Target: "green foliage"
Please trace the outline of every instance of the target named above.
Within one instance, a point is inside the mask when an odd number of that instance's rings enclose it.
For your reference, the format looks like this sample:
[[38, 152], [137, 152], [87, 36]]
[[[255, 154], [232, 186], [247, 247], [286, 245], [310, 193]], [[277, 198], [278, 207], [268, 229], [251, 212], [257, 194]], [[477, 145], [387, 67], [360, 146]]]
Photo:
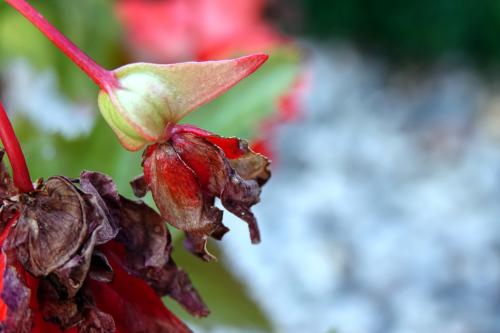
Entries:
[[176, 303], [168, 298], [164, 298], [167, 306], [183, 319], [187, 321], [203, 327], [211, 328], [219, 326], [236, 327], [242, 327], [267, 332], [272, 332], [271, 325], [262, 311], [250, 297], [244, 287], [237, 279], [227, 268], [227, 263], [224, 259], [223, 253], [217, 248], [216, 243], [209, 244], [210, 252], [216, 255], [218, 259], [218, 262], [206, 263], [195, 257], [182, 248], [182, 243], [179, 239], [175, 245], [174, 257], [178, 265], [186, 269], [194, 285], [201, 293], [201, 295], [211, 311], [210, 317], [200, 319], [195, 319], [186, 314]]
[[[47, 1], [37, 0], [29, 2], [34, 6], [52, 23], [89, 55], [105, 67], [113, 68], [119, 65], [121, 56], [120, 45], [121, 35], [119, 26], [112, 12], [112, 2], [99, 0], [73, 1], [59, 0]], [[61, 89], [69, 95], [78, 100], [95, 98], [96, 89], [91, 81], [69, 60], [35, 28], [17, 12], [8, 6], [2, 3], [0, 8], [0, 65], [6, 65], [12, 58], [22, 58], [28, 60], [30, 64], [41, 70], [48, 68], [57, 71]]]
[[141, 173], [141, 152], [133, 153], [124, 150], [114, 134], [100, 117], [90, 136], [79, 138], [75, 140], [67, 140], [58, 135], [48, 135], [42, 132], [29, 122], [20, 118], [16, 118], [15, 129], [26, 156], [29, 168], [33, 178], [45, 178], [55, 175], [64, 175], [77, 178], [81, 170], [88, 170], [99, 171], [113, 176], [121, 192], [131, 197], [132, 193], [129, 183], [131, 179]]
[[479, 62], [492, 63], [500, 61], [500, 45], [497, 37], [500, 30], [500, 2], [496, 0], [471, 1], [467, 0], [431, 0], [409, 1], [387, 0], [296, 0], [305, 16], [304, 31], [319, 37], [338, 37], [358, 41], [361, 46], [368, 46], [385, 54], [401, 59], [418, 59], [429, 60], [445, 54], [456, 54], [468, 57]]

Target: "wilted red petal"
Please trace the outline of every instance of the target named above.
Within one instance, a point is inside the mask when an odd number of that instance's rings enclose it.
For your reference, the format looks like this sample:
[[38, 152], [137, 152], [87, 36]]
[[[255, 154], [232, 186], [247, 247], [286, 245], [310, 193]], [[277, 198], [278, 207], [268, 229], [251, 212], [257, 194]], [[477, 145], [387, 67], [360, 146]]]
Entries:
[[205, 250], [207, 237], [213, 234], [220, 236], [228, 229], [221, 224], [222, 212], [214, 206], [211, 198], [204, 196], [198, 179], [191, 168], [184, 163], [170, 143], [152, 145], [146, 150], [144, 158], [144, 179], [149, 186], [162, 216], [173, 226], [190, 234], [191, 243], [189, 248], [206, 260], [214, 258]]
[[[259, 201], [260, 189], [259, 184], [263, 184], [270, 177], [267, 169], [269, 162], [265, 158], [250, 151], [243, 140], [238, 140], [238, 147], [240, 152], [246, 153], [235, 160], [227, 160], [223, 151], [216, 145], [209, 141], [208, 137], [226, 144], [223, 138], [214, 135], [202, 137], [191, 132], [173, 133], [171, 140], [174, 148], [182, 159], [194, 172], [200, 183], [209, 205], [213, 205], [213, 197], [219, 197], [224, 207], [248, 223], [250, 231], [252, 242], [257, 243], [261, 241], [256, 220], [249, 208]], [[227, 139], [231, 145], [235, 139]]]
[[238, 174], [238, 175], [247, 180], [256, 180], [261, 186], [265, 184], [271, 175], [269, 168], [270, 163], [264, 155], [254, 153], [248, 146], [248, 143], [244, 140], [233, 137], [227, 138], [219, 136], [210, 132], [191, 125], [176, 125], [172, 132], [174, 134], [190, 133], [204, 138], [222, 150], [231, 165]]
[[161, 300], [151, 288], [143, 281], [133, 276], [126, 273], [115, 260], [112, 256], [109, 256], [115, 274], [115, 279], [110, 284], [91, 281], [90, 283], [98, 308], [105, 312], [110, 314], [114, 319], [117, 326], [117, 330], [121, 333], [163, 333], [167, 332], [178, 333], [188, 333], [192, 331], [170, 312], [164, 305]]
[[238, 158], [245, 154], [246, 151], [240, 147], [241, 140], [235, 137], [225, 138], [214, 134], [210, 132], [191, 125], [178, 125], [173, 129], [172, 133], [192, 133], [201, 137], [203, 137], [223, 150], [225, 154], [228, 159], [233, 159]]
[[151, 208], [143, 203], [122, 198], [123, 216], [121, 223], [122, 228], [117, 239], [121, 244], [114, 242], [109, 243], [107, 248], [112, 250], [115, 259], [130, 273], [140, 278], [146, 282], [161, 296], [167, 295], [179, 302], [187, 311], [196, 316], [205, 316], [209, 313], [208, 309], [197, 292], [192, 285], [186, 273], [178, 268], [171, 257], [172, 246], [170, 234], [163, 219]]
[[146, 155], [144, 161], [144, 176], [151, 189], [154, 198], [162, 215], [169, 223], [178, 228], [185, 231], [196, 231], [200, 229], [200, 222], [202, 214], [203, 200], [201, 189], [196, 177], [191, 170], [179, 157], [175, 150], [169, 143], [153, 145], [150, 155]]
[[230, 169], [225, 157], [218, 148], [204, 138], [192, 133], [181, 133], [172, 135], [171, 139], [175, 150], [182, 160], [194, 173], [197, 177], [202, 189], [207, 194], [213, 197], [215, 196], [219, 197], [223, 191], [229, 177]]

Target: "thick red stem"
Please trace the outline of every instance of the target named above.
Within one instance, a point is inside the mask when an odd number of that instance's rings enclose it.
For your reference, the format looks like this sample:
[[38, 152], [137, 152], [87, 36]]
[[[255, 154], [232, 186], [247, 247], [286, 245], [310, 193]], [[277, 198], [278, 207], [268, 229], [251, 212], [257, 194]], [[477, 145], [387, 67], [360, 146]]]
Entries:
[[4, 108], [0, 101], [0, 137], [10, 162], [12, 169], [14, 183], [19, 190], [25, 194], [34, 190], [32, 182], [29, 173], [25, 158], [12, 126]]
[[103, 68], [81, 50], [46, 20], [42, 15], [27, 2], [24, 0], [4, 0], [24, 16], [64, 53], [82, 70], [103, 90], [108, 90], [109, 88], [118, 87], [119, 85], [114, 73]]

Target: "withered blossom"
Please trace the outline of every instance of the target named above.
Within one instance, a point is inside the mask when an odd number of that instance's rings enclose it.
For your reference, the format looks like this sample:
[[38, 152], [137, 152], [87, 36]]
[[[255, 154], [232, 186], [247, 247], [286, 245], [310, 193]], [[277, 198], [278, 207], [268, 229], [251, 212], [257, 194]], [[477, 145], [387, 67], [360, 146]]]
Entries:
[[96, 172], [82, 172], [78, 180], [57, 176], [39, 183], [34, 192], [26, 194], [17, 194], [2, 164], [0, 168], [1, 231], [0, 278], [0, 333], [68, 332], [95, 333], [190, 332], [189, 328], [173, 315], [163, 304], [160, 297], [167, 295], [179, 302], [187, 311], [196, 316], [208, 315], [208, 310], [183, 270], [177, 267], [171, 257], [172, 247], [171, 238], [163, 218], [141, 201], [129, 200], [119, 195], [111, 178]]
[[222, 224], [222, 211], [215, 206], [215, 199], [219, 198], [223, 206], [248, 224], [252, 243], [260, 243], [260, 235], [256, 219], [249, 208], [259, 201], [261, 186], [265, 184], [270, 177], [269, 162], [264, 156], [253, 152], [245, 141], [235, 138], [225, 138], [189, 125], [177, 125], [169, 129], [168, 139], [163, 142], [151, 145], [144, 151], [143, 158], [144, 175], [131, 182], [137, 196], [142, 196], [150, 189], [162, 216], [172, 225], [186, 233], [186, 245], [188, 249], [205, 260], [214, 258], [207, 252], [206, 245], [208, 237], [220, 240], [229, 229]]

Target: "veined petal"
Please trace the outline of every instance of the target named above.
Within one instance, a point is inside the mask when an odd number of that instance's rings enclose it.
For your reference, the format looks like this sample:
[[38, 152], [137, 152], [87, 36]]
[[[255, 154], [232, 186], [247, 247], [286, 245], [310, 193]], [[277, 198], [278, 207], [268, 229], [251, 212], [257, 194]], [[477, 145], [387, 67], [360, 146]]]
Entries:
[[151, 288], [143, 281], [129, 274], [110, 256], [110, 261], [113, 267], [116, 277], [110, 284], [91, 281], [90, 284], [95, 298], [96, 304], [99, 309], [112, 316], [120, 333], [163, 333], [167, 332], [178, 333], [191, 333], [190, 329], [165, 307], [161, 300]]
[[264, 156], [254, 152], [249, 148], [248, 143], [244, 140], [233, 137], [226, 138], [196, 127], [191, 125], [176, 125], [173, 131], [174, 134], [190, 133], [204, 138], [219, 148], [223, 151], [230, 164], [243, 179], [250, 180], [256, 180], [260, 186], [264, 185], [270, 177], [271, 173], [269, 169], [270, 161]]
[[171, 224], [177, 228], [186, 231], [196, 231], [203, 227], [200, 223], [202, 215], [203, 203], [203, 198], [200, 186], [196, 177], [190, 168], [182, 161], [173, 147], [169, 143], [153, 145], [154, 149], [148, 149], [151, 153], [146, 152], [144, 163], [144, 176], [146, 181], [149, 185], [162, 216]]
[[228, 180], [230, 167], [222, 151], [205, 139], [192, 133], [180, 133], [172, 135], [171, 139], [175, 150], [180, 157], [189, 167], [195, 173], [204, 192], [210, 196], [215, 196], [220, 197]]
[[206, 260], [214, 259], [206, 250], [206, 242], [209, 236], [220, 238], [228, 229], [222, 225], [222, 212], [213, 205], [213, 198], [204, 194], [198, 178], [192, 169], [183, 161], [170, 143], [152, 145], [146, 150], [144, 160], [144, 178], [151, 191], [162, 216], [173, 226], [191, 235], [189, 248]]

